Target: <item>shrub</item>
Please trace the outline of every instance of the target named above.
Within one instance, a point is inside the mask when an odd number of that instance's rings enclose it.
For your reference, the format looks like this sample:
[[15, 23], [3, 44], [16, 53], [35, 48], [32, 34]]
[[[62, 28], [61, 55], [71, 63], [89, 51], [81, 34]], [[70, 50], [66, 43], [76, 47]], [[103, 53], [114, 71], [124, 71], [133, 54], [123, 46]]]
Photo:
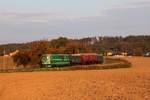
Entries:
[[27, 52], [21, 52], [17, 53], [17, 54], [13, 56], [13, 60], [16, 64], [17, 66], [22, 65], [25, 67], [26, 66], [29, 64], [31, 59], [29, 58], [31, 57], [29, 57]]

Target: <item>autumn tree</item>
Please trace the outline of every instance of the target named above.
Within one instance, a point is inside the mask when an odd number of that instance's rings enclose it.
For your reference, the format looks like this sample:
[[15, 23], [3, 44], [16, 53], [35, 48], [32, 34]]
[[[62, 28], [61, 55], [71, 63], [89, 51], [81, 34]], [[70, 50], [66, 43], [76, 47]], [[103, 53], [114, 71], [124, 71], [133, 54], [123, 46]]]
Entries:
[[50, 42], [46, 40], [39, 40], [41, 41], [36, 41], [31, 44], [29, 48], [29, 55], [31, 60], [30, 64], [36, 67], [40, 66], [41, 62], [41, 57], [43, 54], [47, 54], [51, 53], [51, 49]]
[[23, 51], [25, 52], [20, 52], [13, 56], [13, 60], [16, 64], [18, 66], [23, 65], [25, 68], [28, 64], [29, 66], [29, 64], [31, 60], [28, 54], [28, 52]]
[[90, 47], [87, 43], [75, 41], [70, 41], [66, 46], [65, 53], [73, 54], [78, 53], [88, 53], [92, 52], [91, 48]]

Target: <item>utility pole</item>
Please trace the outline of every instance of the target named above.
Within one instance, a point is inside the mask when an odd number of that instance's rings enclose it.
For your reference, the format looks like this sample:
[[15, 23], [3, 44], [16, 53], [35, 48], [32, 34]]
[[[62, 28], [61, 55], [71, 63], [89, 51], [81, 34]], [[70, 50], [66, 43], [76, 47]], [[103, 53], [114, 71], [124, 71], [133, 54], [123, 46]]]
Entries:
[[5, 67], [5, 54], [6, 52], [4, 47], [3, 54], [3, 68], [2, 68], [4, 71]]

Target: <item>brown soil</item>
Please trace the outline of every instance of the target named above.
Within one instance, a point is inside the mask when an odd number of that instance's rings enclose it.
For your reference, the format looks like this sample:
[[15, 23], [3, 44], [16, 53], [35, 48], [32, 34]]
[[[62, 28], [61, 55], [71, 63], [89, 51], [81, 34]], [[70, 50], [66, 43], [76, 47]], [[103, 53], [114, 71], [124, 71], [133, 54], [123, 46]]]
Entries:
[[150, 100], [150, 58], [138, 57], [127, 57], [129, 58], [124, 58], [132, 62], [133, 66], [133, 67], [125, 69], [102, 70], [76, 71], [53, 71], [47, 72], [15, 73], [0, 73], [0, 100]]

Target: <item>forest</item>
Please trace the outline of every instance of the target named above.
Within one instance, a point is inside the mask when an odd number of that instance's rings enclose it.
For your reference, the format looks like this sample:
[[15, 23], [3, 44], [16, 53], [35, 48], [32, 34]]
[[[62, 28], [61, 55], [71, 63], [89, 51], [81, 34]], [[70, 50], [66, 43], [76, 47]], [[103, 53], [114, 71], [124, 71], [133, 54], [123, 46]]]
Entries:
[[4, 48], [6, 52], [4, 53], [8, 54], [16, 50], [21, 50], [19, 51], [25, 50], [27, 51], [34, 48], [31, 47], [35, 47], [38, 45], [43, 43], [46, 47], [42, 46], [38, 48], [41, 49], [49, 48], [51, 53], [84, 53], [88, 52], [103, 53], [109, 51], [113, 52], [115, 54], [119, 54], [122, 52], [126, 52], [131, 55], [139, 56], [142, 55], [147, 52], [150, 52], [150, 36], [148, 35], [145, 36], [143, 35], [139, 36], [131, 36], [123, 37], [119, 36], [113, 37], [91, 37], [79, 39], [69, 39], [65, 37], [61, 37], [57, 39], [47, 40], [42, 40], [25, 43], [15, 44], [10, 44], [0, 45], [0, 55], [3, 55]]
[[[0, 54], [1, 56], [4, 55], [4, 51], [5, 49], [5, 54], [8, 54], [15, 51], [15, 50], [19, 50], [20, 51], [14, 58], [14, 62], [17, 62], [18, 64], [19, 65], [25, 62], [24, 65], [28, 65], [30, 63], [31, 65], [35, 65], [35, 66], [40, 64], [40, 58], [42, 54], [47, 54], [56, 53], [54, 54], [61, 53], [71, 54], [80, 53], [94, 53], [103, 54], [106, 52], [111, 52], [115, 55], [118, 55], [124, 52], [128, 53], [128, 55], [137, 56], [141, 56], [148, 52], [150, 52], [150, 36], [148, 35], [145, 36], [143, 35], [139, 36], [131, 36], [123, 37], [119, 36], [113, 37], [91, 37], [79, 39], [69, 39], [65, 37], [59, 37], [58, 39], [46, 40], [40, 40], [26, 43], [18, 44], [12, 44], [0, 45]], [[19, 61], [18, 59], [19, 57]]]

